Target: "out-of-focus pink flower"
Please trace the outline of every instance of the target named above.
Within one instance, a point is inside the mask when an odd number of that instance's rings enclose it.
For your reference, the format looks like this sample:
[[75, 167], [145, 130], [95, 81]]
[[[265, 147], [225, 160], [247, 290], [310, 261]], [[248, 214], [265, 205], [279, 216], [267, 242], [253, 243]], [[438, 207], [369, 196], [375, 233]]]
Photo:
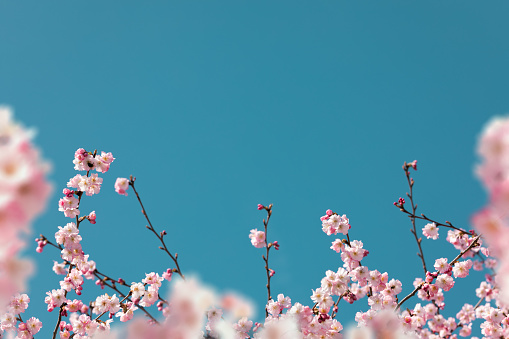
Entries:
[[[52, 188], [46, 178], [50, 166], [41, 159], [39, 151], [35, 148], [32, 142], [34, 131], [25, 128], [13, 120], [11, 108], [0, 106], [0, 311], [2, 311], [7, 299], [13, 294], [25, 289], [25, 281], [32, 270], [32, 261], [18, 258], [18, 251], [25, 245], [17, 238], [23, 233], [30, 233], [30, 226], [34, 218], [45, 209]], [[30, 331], [29, 328], [22, 331]], [[37, 246], [42, 250], [42, 246]]]

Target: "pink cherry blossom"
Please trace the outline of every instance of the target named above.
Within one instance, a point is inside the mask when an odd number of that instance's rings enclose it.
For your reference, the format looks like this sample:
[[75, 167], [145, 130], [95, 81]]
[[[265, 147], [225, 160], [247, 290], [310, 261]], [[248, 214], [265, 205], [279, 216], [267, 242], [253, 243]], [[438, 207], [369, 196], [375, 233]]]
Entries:
[[429, 223], [425, 225], [426, 226], [422, 229], [423, 231], [423, 235], [427, 237], [428, 239], [431, 238], [434, 240], [438, 239], [439, 234], [438, 233], [438, 228], [436, 224], [434, 223]]
[[127, 196], [127, 194], [126, 192], [129, 187], [129, 180], [126, 178], [117, 178], [116, 182], [115, 183], [115, 191], [120, 194], [123, 195]]
[[441, 274], [436, 278], [436, 282], [435, 285], [439, 288], [443, 289], [444, 291], [448, 291], [454, 286], [454, 282], [453, 278], [446, 274]]
[[249, 238], [251, 239], [251, 242], [253, 246], [257, 248], [261, 248], [266, 247], [265, 240], [265, 232], [261, 231], [259, 231], [256, 229], [252, 229], [250, 232]]

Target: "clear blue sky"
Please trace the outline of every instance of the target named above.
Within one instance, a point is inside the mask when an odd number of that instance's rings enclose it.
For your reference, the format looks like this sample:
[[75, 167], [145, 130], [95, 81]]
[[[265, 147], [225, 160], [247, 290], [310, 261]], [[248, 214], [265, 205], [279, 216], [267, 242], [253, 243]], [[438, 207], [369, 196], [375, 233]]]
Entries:
[[[2, 1], [0, 5], [0, 103], [14, 106], [17, 119], [40, 130], [36, 141], [53, 165], [52, 180], [57, 186], [48, 211], [36, 221], [34, 233], [50, 236], [69, 220], [56, 210], [61, 190], [74, 173], [72, 162], [74, 151], [80, 147], [113, 152], [116, 159], [105, 178], [101, 195], [83, 200], [82, 212], [97, 211], [97, 224], [83, 226], [84, 248], [105, 272], [139, 282], [146, 272], [164, 270], [172, 264], [157, 248], [158, 242], [144, 227], [145, 223], [133, 196], [119, 197], [112, 188], [116, 177], [133, 175], [156, 229], [167, 229], [170, 248], [178, 252], [184, 273], [198, 272], [204, 282], [221, 290], [235, 290], [251, 298], [258, 305], [257, 321], [261, 319], [266, 292], [262, 251], [251, 246], [248, 237], [250, 228], [262, 228], [263, 213], [256, 210], [257, 203], [275, 204], [268, 237], [282, 245], [271, 257], [271, 265], [277, 272], [273, 280], [273, 294], [284, 293], [296, 301], [310, 305], [311, 289], [317, 288], [327, 269], [336, 270], [342, 261], [329, 247], [333, 239], [322, 232], [319, 217], [329, 208], [348, 215], [352, 224], [351, 238], [362, 240], [370, 253], [364, 264], [402, 280], [405, 294], [410, 291], [413, 278], [422, 274], [408, 220], [391, 204], [406, 192], [402, 161], [419, 160], [415, 192], [420, 211], [439, 220], [447, 220], [466, 228], [471, 214], [485, 203], [485, 193], [473, 174], [476, 137], [490, 116], [509, 112], [509, 88], [508, 3], [503, 1], [275, 1], [138, 1]], [[42, 295], [60, 285], [50, 266], [59, 254], [48, 247], [42, 255], [36, 255], [34, 242], [30, 254], [36, 258], [40, 270], [30, 285], [32, 302], [27, 314], [42, 318], [44, 336], [53, 329], [57, 314], [46, 314]], [[445, 294], [453, 316], [465, 301], [476, 303], [475, 290], [483, 274], [474, 274], [472, 279], [456, 282], [461, 287]], [[429, 264], [442, 255], [451, 258], [457, 253], [442, 239], [435, 244], [425, 240], [423, 247]], [[367, 310], [367, 300], [343, 309], [339, 321], [350, 323], [357, 309]], [[91, 284], [87, 288], [94, 297], [101, 292]]]

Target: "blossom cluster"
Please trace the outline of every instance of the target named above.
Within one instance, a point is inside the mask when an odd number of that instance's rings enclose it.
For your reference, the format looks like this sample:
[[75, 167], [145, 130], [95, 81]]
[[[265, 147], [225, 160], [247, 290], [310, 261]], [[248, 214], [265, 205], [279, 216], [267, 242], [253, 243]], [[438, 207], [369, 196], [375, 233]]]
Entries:
[[[86, 171], [86, 175], [77, 174], [67, 182], [67, 188], [63, 189], [64, 197], [59, 200], [59, 211], [64, 212], [65, 217], [76, 218], [80, 213], [78, 208], [81, 196], [84, 192], [88, 196], [99, 194], [103, 180], [97, 173], [90, 174], [90, 171], [95, 170], [100, 173], [104, 173], [108, 171], [111, 164], [115, 159], [110, 152], [101, 152], [100, 156], [93, 152], [88, 152], [81, 148], [75, 152], [73, 163], [75, 164], [75, 170]], [[88, 219], [95, 224], [95, 212], [91, 212], [92, 216], [89, 215]], [[68, 189], [73, 187], [75, 190]]]
[[33, 338], [34, 335], [39, 332], [42, 326], [42, 322], [38, 319], [34, 317], [29, 318], [26, 322], [21, 321], [17, 321], [21, 319], [21, 313], [24, 313], [28, 306], [30, 299], [27, 294], [18, 294], [12, 297], [8, 305], [8, 312], [0, 318], [0, 329], [1, 333], [7, 330], [13, 330], [17, 331], [17, 338], [24, 339], [28, 339]]
[[[269, 242], [267, 233], [273, 205], [256, 207], [268, 213], [263, 222], [264, 230], [251, 229], [249, 236], [251, 244], [258, 249], [263, 248], [267, 282], [266, 316], [262, 322], [253, 322], [251, 304], [234, 294], [221, 296], [190, 278], [184, 276], [177, 261], [178, 256], [170, 251], [164, 239], [166, 231], [156, 232], [147, 215], [134, 184], [136, 178], [118, 178], [113, 186], [117, 193], [126, 196], [130, 186], [139, 201], [148, 223], [147, 227], [161, 242], [160, 248], [175, 262], [175, 268], [168, 268], [160, 274], [155, 272], [146, 273], [144, 278], [129, 284], [122, 278], [115, 279], [99, 271], [96, 264], [84, 250], [79, 226], [97, 223], [97, 217], [94, 211], [82, 216], [80, 210], [82, 198], [100, 193], [104, 180], [95, 172], [106, 173], [115, 159], [111, 153], [88, 152], [80, 147], [75, 153], [73, 162], [75, 170], [87, 172], [70, 178], [59, 202], [59, 211], [73, 220], [58, 228], [53, 240], [42, 236], [37, 239], [37, 253], [49, 245], [60, 252], [60, 261], [54, 261], [53, 271], [60, 276], [59, 287], [46, 293], [45, 301], [49, 312], [57, 310], [53, 339], [58, 335], [60, 339], [113, 338], [143, 339], [162, 338], [177, 338], [266, 339], [273, 338], [332, 339], [403, 338], [455, 339], [472, 335], [474, 321], [481, 320], [480, 331], [485, 338], [509, 338], [509, 255], [505, 249], [509, 236], [508, 217], [505, 210], [509, 202], [509, 119], [498, 119], [489, 125], [481, 138], [479, 150], [484, 162], [478, 167], [478, 172], [490, 193], [489, 205], [472, 218], [477, 231], [457, 227], [448, 222], [441, 222], [416, 214], [412, 190], [414, 181], [409, 172], [417, 170], [417, 160], [403, 165], [410, 189], [407, 201], [401, 197], [393, 204], [410, 217], [423, 268], [423, 275], [415, 279], [406, 296], [401, 281], [373, 267], [368, 267], [370, 253], [361, 240], [354, 239], [356, 227], [347, 216], [328, 209], [320, 219], [322, 231], [328, 236], [334, 236], [330, 247], [341, 264], [326, 271], [310, 294], [310, 305], [304, 305], [281, 293], [272, 294], [271, 279], [276, 272], [269, 264], [270, 249], [279, 250], [279, 241]], [[16, 333], [17, 338], [33, 338], [42, 328], [42, 322], [33, 316], [24, 322], [22, 315], [27, 310], [30, 300], [27, 294], [16, 294], [6, 303], [6, 311], [0, 321], [0, 332]], [[475, 303], [465, 303], [453, 318], [440, 313], [446, 306], [445, 295], [455, 287], [457, 279], [469, 278], [472, 269], [478, 271], [487, 270], [485, 278], [471, 296]], [[439, 234], [458, 251], [454, 259], [440, 257], [431, 259], [424, 255], [417, 232], [417, 222], [422, 222], [422, 236], [435, 241], [439, 239]], [[360, 305], [355, 317], [356, 329], [344, 329], [338, 317], [344, 303]], [[81, 298], [88, 279], [102, 290], [107, 288], [109, 293], [101, 292], [88, 302]], [[0, 127], [0, 148], [16, 140], [14, 126], [5, 133]], [[4, 212], [0, 199], [0, 231], [4, 214], [24, 212], [14, 207], [19, 189], [12, 196], [8, 211]], [[16, 169], [14, 179], [5, 181], [12, 184], [24, 174], [25, 169]], [[126, 333], [110, 328], [118, 318]], [[3, 164], [0, 154], [0, 170], [12, 175], [9, 165]], [[168, 295], [162, 292], [163, 283], [171, 284], [172, 292]], [[497, 260], [492, 255], [501, 257], [501, 266]], [[0, 175], [0, 185], [6, 185]], [[176, 274], [182, 279], [172, 279]], [[35, 190], [40, 194], [48, 192]]]

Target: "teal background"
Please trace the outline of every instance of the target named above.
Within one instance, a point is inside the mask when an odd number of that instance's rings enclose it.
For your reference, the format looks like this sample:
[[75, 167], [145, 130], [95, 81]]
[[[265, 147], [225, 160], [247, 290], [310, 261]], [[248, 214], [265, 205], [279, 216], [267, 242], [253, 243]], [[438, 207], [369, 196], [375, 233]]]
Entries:
[[[0, 1], [0, 102], [14, 107], [17, 119], [39, 130], [36, 142], [53, 165], [51, 179], [56, 187], [47, 212], [34, 224], [34, 237], [41, 232], [49, 237], [70, 220], [57, 210], [57, 202], [68, 179], [76, 174], [72, 162], [75, 149], [111, 151], [116, 159], [104, 180], [101, 195], [83, 198], [81, 213], [97, 211], [97, 224], [82, 226], [83, 245], [100, 270], [129, 281], [139, 281], [150, 271], [162, 272], [173, 264], [158, 248], [158, 240], [149, 232], [132, 191], [127, 198], [114, 193], [115, 178], [133, 175], [156, 230], [167, 230], [169, 248], [178, 255], [185, 274], [197, 273], [203, 282], [221, 291], [234, 290], [250, 298], [258, 308], [254, 320], [261, 321], [266, 293], [262, 251], [251, 246], [248, 236], [251, 228], [262, 228], [263, 213], [255, 209], [258, 203], [275, 205], [269, 228], [269, 241], [278, 240], [282, 249], [271, 254], [271, 267], [276, 270], [272, 286], [274, 296], [281, 293], [310, 306], [311, 289], [318, 288], [326, 270], [341, 267], [340, 256], [328, 248], [334, 239], [323, 234], [319, 218], [329, 208], [349, 216], [352, 226], [350, 238], [363, 241], [370, 254], [363, 263], [402, 281], [405, 295], [412, 290], [411, 281], [423, 273], [408, 219], [391, 204], [408, 191], [401, 164], [418, 158], [415, 195], [421, 213], [468, 229], [470, 215], [485, 203], [485, 193], [473, 173], [477, 136], [491, 116], [508, 112], [508, 3], [503, 1], [255, 1], [84, 1]], [[44, 292], [60, 287], [51, 268], [59, 253], [48, 247], [40, 256], [35, 253], [36, 244], [31, 242], [28, 254], [36, 259], [39, 270], [30, 283], [31, 304], [26, 316], [37, 316], [44, 322], [41, 337], [49, 337], [58, 314], [45, 312]], [[475, 271], [470, 278], [456, 281], [457, 288], [446, 294], [446, 315], [454, 316], [465, 302], [476, 304], [475, 290], [484, 275]], [[453, 258], [457, 253], [445, 240], [445, 230], [440, 230], [440, 240], [422, 242], [429, 267], [439, 257]], [[356, 311], [368, 309], [366, 299], [352, 305], [341, 304], [340, 322], [352, 323]], [[88, 283], [84, 296], [91, 299], [104, 292]]]

